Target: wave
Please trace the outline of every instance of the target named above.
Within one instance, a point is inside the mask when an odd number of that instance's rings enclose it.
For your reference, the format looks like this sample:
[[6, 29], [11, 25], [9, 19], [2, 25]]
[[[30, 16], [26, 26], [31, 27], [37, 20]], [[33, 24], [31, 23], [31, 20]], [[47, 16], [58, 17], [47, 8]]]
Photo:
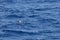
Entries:
[[23, 15], [17, 16], [19, 15], [7, 15], [6, 18], [24, 18], [24, 16]]

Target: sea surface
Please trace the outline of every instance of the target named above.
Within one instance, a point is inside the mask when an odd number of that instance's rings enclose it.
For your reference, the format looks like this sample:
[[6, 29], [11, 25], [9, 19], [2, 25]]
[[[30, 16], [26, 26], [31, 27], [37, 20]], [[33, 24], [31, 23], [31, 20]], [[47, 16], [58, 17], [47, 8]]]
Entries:
[[60, 0], [0, 0], [0, 40], [60, 40]]

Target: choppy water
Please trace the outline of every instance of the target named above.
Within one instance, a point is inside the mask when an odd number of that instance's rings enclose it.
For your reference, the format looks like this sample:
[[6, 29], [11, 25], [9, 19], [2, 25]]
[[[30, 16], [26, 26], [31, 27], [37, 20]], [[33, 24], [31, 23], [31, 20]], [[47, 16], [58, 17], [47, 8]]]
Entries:
[[60, 40], [60, 0], [0, 0], [0, 40]]

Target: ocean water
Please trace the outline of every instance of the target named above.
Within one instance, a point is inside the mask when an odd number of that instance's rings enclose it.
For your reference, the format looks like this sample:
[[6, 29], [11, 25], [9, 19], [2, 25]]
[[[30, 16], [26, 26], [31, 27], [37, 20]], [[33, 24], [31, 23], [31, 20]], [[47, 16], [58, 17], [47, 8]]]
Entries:
[[0, 40], [60, 40], [60, 0], [0, 0]]

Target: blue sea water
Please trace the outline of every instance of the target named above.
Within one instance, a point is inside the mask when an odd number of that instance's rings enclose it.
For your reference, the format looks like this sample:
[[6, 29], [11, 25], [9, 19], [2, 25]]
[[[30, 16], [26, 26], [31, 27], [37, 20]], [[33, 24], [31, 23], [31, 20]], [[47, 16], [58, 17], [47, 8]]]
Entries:
[[60, 40], [60, 0], [0, 0], [0, 40]]

